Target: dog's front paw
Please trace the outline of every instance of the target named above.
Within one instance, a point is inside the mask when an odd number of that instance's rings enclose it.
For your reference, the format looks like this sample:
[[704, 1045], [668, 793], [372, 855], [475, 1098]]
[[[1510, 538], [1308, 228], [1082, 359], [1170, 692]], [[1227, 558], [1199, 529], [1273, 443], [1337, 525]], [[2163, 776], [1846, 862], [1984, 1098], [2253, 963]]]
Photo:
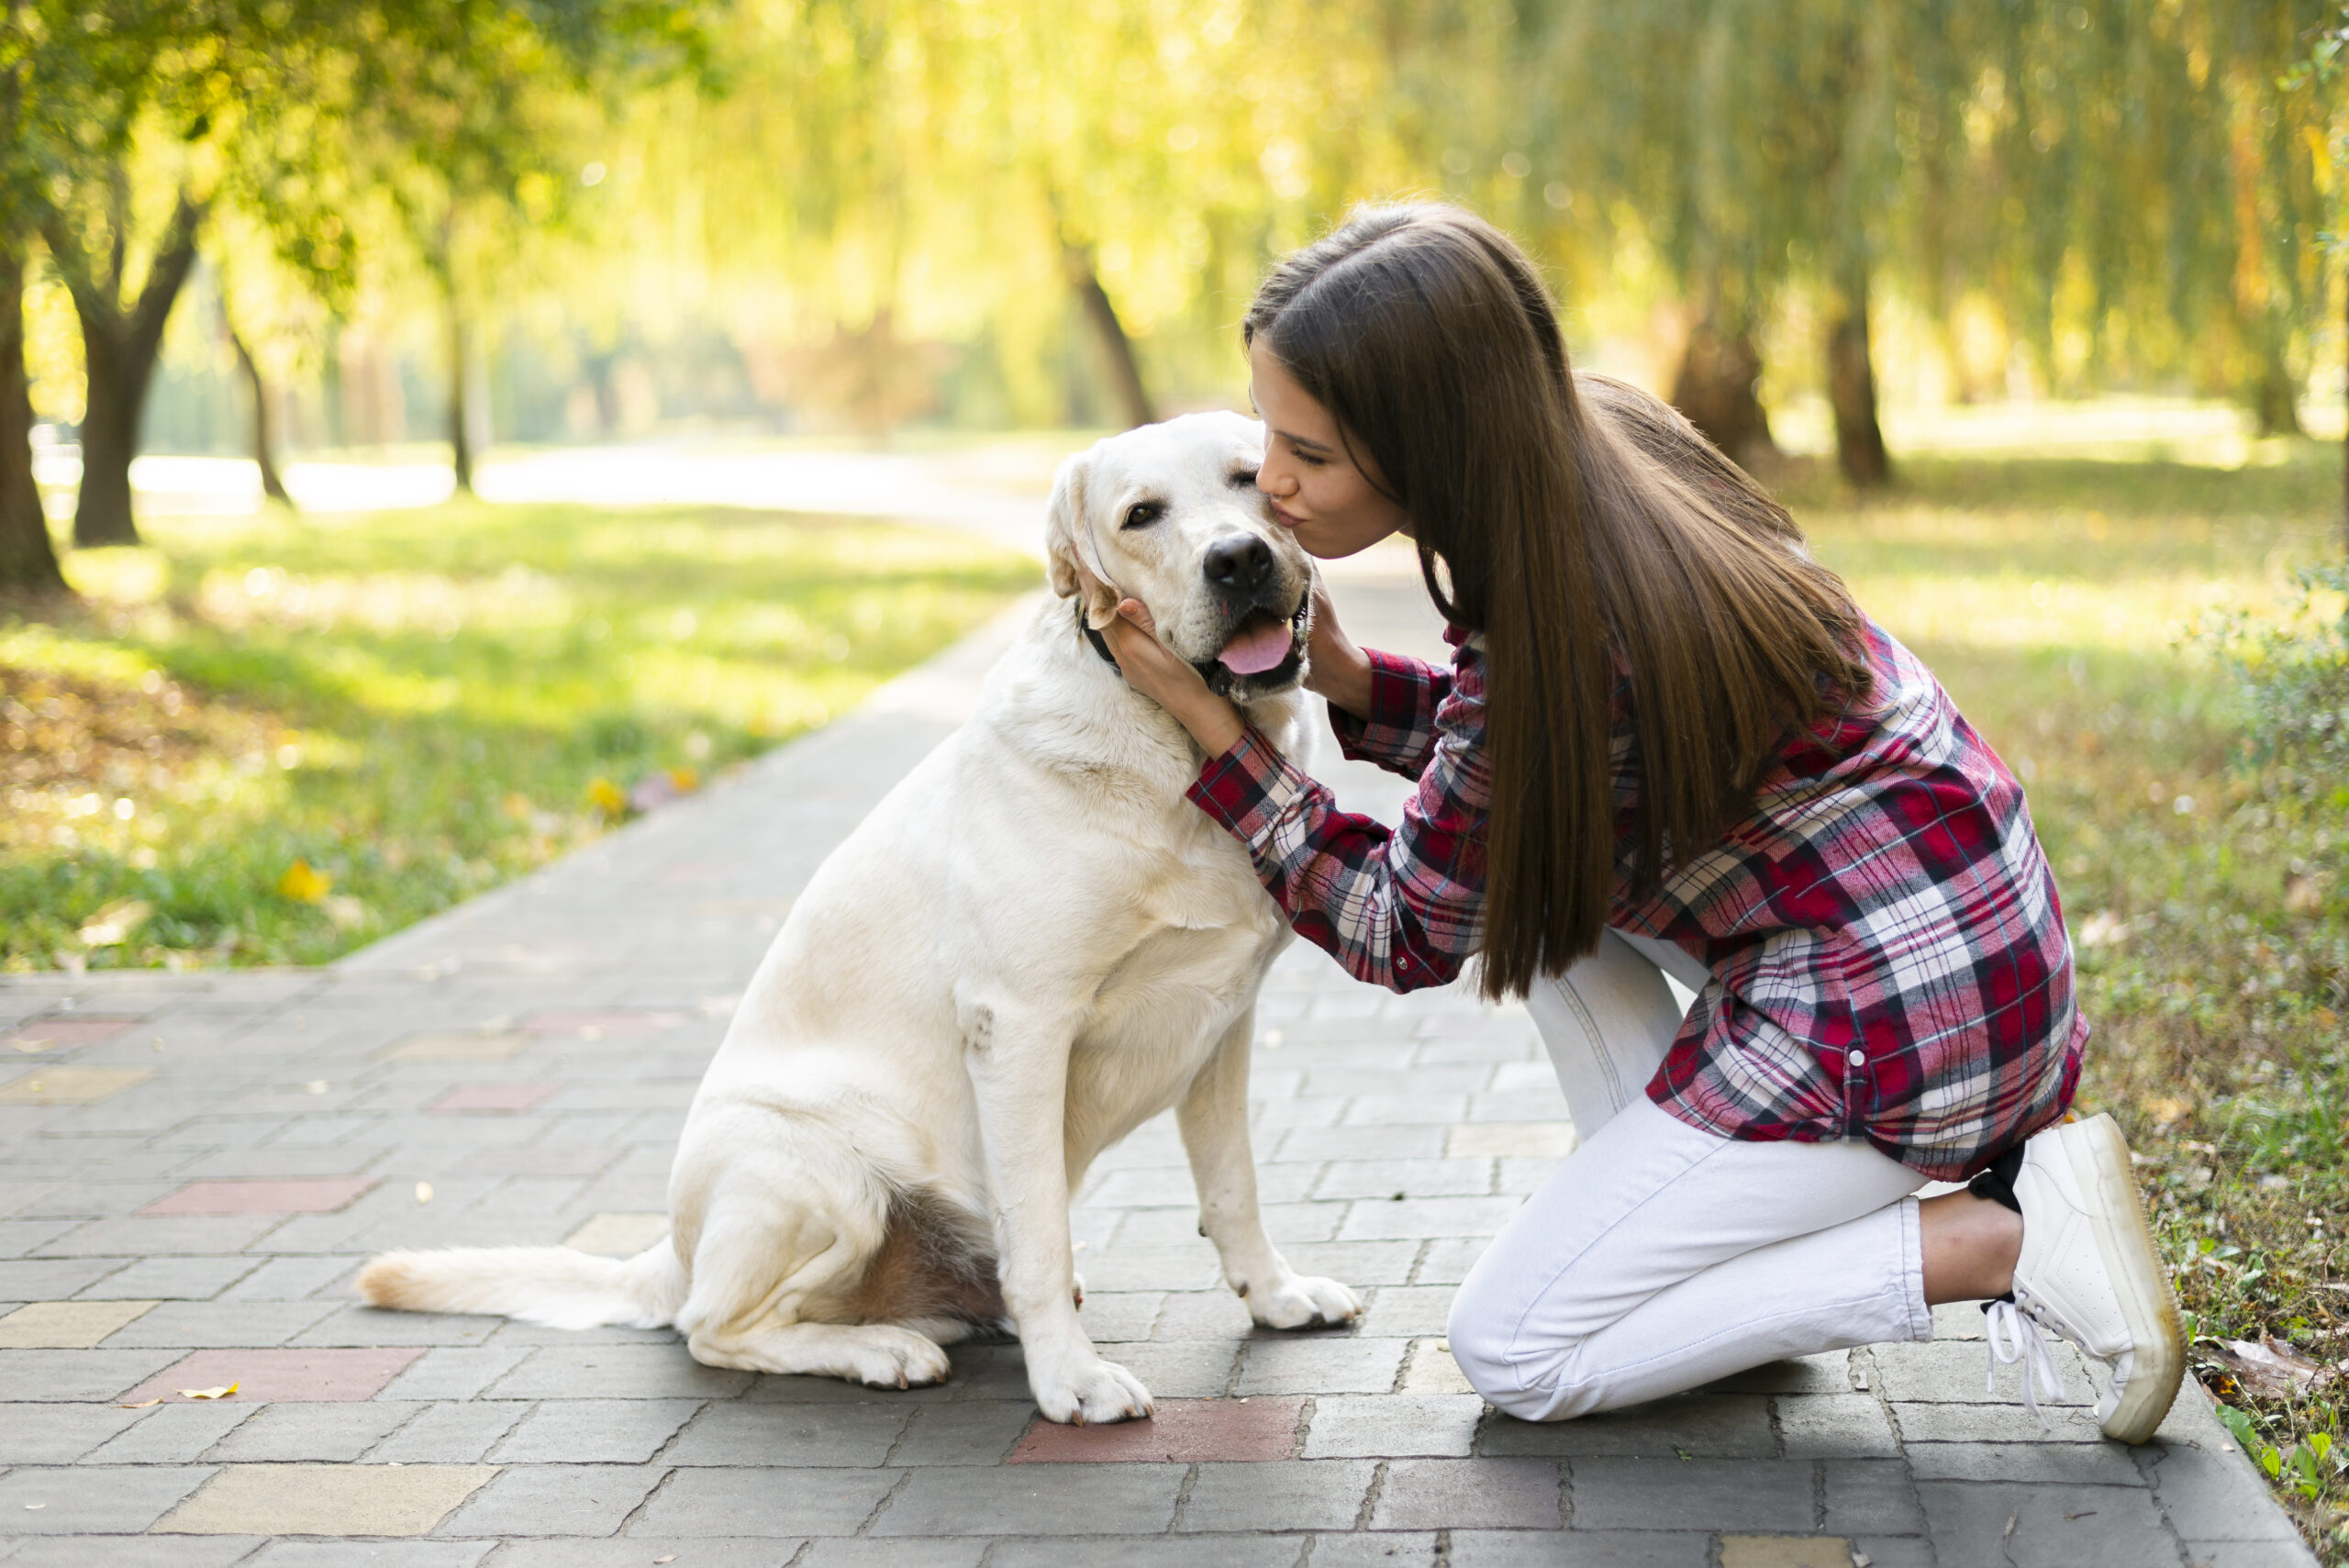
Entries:
[[1253, 1321], [1265, 1327], [1281, 1329], [1332, 1327], [1355, 1320], [1362, 1312], [1360, 1301], [1348, 1287], [1331, 1279], [1292, 1275], [1276, 1288], [1251, 1290], [1246, 1298]]
[[1085, 1425], [1108, 1424], [1150, 1417], [1153, 1408], [1149, 1393], [1138, 1378], [1120, 1365], [1097, 1358], [1087, 1366], [1081, 1366], [1069, 1375], [1051, 1375], [1031, 1372], [1031, 1387], [1042, 1414], [1052, 1422]]

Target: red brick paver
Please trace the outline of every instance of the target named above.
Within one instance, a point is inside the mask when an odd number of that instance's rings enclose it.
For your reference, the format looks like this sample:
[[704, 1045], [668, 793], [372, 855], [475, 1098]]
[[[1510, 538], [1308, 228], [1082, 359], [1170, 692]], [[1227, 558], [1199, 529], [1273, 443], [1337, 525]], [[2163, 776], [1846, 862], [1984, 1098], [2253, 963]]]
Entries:
[[377, 1178], [362, 1176], [294, 1179], [209, 1180], [191, 1183], [137, 1211], [142, 1216], [324, 1213], [340, 1210], [377, 1184]]
[[1015, 1449], [1009, 1462], [1127, 1462], [1288, 1460], [1295, 1453], [1303, 1397], [1257, 1397], [1250, 1399], [1156, 1399], [1152, 1419], [1097, 1427], [1062, 1426], [1037, 1418]]
[[351, 1402], [370, 1399], [425, 1351], [423, 1348], [199, 1350], [117, 1398], [117, 1404], [134, 1405], [160, 1397], [167, 1402], [184, 1402], [178, 1391], [238, 1385], [235, 1402]]
[[524, 1112], [531, 1109], [563, 1087], [558, 1084], [516, 1083], [467, 1084], [451, 1088], [424, 1107], [429, 1113], [479, 1112]]
[[141, 1020], [136, 1016], [86, 1016], [30, 1019], [0, 1035], [0, 1043], [20, 1051], [66, 1049], [101, 1043], [111, 1040]]

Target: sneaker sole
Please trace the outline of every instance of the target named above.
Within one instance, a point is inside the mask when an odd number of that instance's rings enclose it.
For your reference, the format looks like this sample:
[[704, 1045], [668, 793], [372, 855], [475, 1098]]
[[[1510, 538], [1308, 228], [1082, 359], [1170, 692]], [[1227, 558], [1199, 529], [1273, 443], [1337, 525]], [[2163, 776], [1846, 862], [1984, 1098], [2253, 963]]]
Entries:
[[2136, 1189], [2127, 1143], [2110, 1115], [2102, 1113], [2062, 1129], [2065, 1151], [2081, 1192], [2095, 1198], [2089, 1219], [2134, 1348], [2131, 1372], [2119, 1403], [2101, 1427], [2106, 1436], [2134, 1445], [2149, 1440], [2170, 1408], [2181, 1383], [2187, 1357], [2183, 1323]]

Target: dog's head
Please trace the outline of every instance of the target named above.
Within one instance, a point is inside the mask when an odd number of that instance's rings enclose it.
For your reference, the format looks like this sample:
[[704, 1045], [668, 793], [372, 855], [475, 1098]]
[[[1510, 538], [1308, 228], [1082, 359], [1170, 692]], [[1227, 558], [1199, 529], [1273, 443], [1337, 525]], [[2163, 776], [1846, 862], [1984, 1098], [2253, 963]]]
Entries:
[[1052, 586], [1064, 599], [1083, 592], [1075, 563], [1080, 560], [1109, 584], [1083, 607], [1086, 622], [1097, 629], [1113, 617], [1119, 591], [1148, 607], [1163, 644], [1198, 669], [1212, 689], [1243, 704], [1293, 687], [1302, 679], [1309, 623], [1311, 573], [1304, 550], [1271, 521], [1265, 497], [1253, 486], [1264, 443], [1262, 425], [1233, 413], [1186, 416], [1108, 438], [1061, 464], [1046, 526]]

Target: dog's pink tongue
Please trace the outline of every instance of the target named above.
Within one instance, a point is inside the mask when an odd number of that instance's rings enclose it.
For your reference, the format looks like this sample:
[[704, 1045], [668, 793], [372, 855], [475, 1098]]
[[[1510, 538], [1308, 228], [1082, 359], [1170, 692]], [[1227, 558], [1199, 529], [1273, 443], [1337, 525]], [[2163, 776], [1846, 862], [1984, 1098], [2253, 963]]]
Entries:
[[1291, 647], [1291, 634], [1285, 624], [1266, 621], [1242, 629], [1222, 651], [1219, 657], [1220, 662], [1235, 673], [1244, 675], [1261, 673], [1275, 668], [1288, 656]]

